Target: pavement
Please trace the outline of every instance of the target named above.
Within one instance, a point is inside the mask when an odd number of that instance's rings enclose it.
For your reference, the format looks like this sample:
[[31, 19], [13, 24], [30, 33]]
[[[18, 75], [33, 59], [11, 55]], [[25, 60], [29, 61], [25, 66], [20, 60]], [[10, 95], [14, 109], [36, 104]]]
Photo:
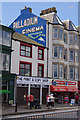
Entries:
[[79, 107], [78, 104], [75, 104], [75, 106], [70, 106], [70, 104], [68, 104], [65, 108], [65, 105], [63, 104], [55, 104], [54, 107], [53, 107], [49, 109], [48, 110], [48, 106], [47, 108], [45, 104], [41, 106], [41, 109], [31, 109], [31, 110], [26, 108], [24, 105], [20, 106], [17, 106], [17, 112], [15, 112], [15, 106], [9, 106], [2, 108], [2, 116], [14, 115], [21, 114], [29, 114], [34, 113], [38, 112], [36, 113], [41, 112], [54, 111], [52, 110], [56, 111], [54, 110], [58, 110], [62, 109], [60, 110], [69, 109], [75, 109]]

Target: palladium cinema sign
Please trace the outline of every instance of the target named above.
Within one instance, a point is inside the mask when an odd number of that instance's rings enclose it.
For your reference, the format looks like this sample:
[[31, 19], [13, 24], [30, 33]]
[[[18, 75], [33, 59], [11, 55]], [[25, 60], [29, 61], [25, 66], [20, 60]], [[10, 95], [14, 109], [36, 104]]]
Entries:
[[45, 46], [46, 46], [46, 20], [43, 19], [39, 17], [28, 11], [28, 7], [27, 9], [23, 9], [21, 12], [21, 15], [15, 20], [14, 21], [9, 27], [13, 28], [16, 32], [21, 33], [37, 42]]

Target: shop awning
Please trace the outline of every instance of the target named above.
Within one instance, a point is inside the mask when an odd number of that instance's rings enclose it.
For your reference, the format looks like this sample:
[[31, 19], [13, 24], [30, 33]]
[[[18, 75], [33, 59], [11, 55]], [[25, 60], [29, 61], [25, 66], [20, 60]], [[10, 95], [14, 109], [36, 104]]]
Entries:
[[11, 93], [11, 91], [5, 90], [0, 90], [0, 94], [4, 94]]
[[50, 87], [50, 91], [52, 92], [56, 91], [54, 92], [78, 92], [78, 87], [66, 86], [57, 86], [51, 85]]

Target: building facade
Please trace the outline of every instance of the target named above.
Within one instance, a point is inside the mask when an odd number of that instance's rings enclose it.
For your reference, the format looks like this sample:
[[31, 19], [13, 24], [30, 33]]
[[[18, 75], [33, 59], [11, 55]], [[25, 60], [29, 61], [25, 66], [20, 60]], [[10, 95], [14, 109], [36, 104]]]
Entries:
[[52, 83], [51, 87], [50, 85], [51, 91], [52, 92], [53, 92], [55, 97], [62, 96], [64, 97], [66, 94], [68, 95], [70, 99], [74, 96], [77, 91], [78, 93], [78, 89], [79, 71], [79, 63], [78, 59], [79, 53], [79, 33], [75, 25], [70, 20], [62, 21], [60, 19], [57, 15], [57, 11], [55, 7], [52, 8], [44, 10], [41, 11], [40, 16], [42, 18], [47, 20], [47, 32], [48, 36], [47, 40], [48, 42], [47, 47], [49, 48], [48, 53], [48, 77], [52, 77], [53, 78]]
[[1, 89], [4, 90], [8, 90], [12, 93], [8, 94], [2, 94], [2, 102], [8, 102], [12, 100], [13, 102], [14, 98], [14, 83], [16, 74], [15, 76], [15, 74], [11, 74], [11, 59], [12, 45], [12, 37], [13, 29], [10, 28], [2, 25], [0, 25], [0, 68], [1, 78], [2, 79], [1, 82], [0, 86], [1, 84]]

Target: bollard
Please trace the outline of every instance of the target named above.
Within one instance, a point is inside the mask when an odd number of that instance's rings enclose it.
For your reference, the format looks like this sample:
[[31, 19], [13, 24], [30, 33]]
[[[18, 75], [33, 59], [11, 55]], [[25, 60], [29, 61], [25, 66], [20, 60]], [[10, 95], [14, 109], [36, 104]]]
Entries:
[[17, 104], [16, 102], [15, 108], [15, 112], [17, 112]]

